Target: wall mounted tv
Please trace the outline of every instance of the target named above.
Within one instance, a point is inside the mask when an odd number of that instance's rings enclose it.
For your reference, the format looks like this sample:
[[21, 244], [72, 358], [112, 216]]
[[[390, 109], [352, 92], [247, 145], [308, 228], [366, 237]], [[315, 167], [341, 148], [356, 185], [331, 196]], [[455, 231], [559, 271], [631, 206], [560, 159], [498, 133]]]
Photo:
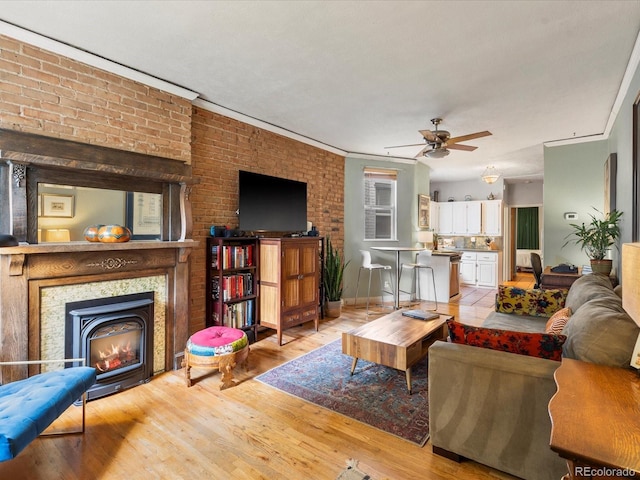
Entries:
[[239, 229], [243, 231], [256, 232], [305, 232], [307, 228], [307, 183], [243, 171], [239, 171]]

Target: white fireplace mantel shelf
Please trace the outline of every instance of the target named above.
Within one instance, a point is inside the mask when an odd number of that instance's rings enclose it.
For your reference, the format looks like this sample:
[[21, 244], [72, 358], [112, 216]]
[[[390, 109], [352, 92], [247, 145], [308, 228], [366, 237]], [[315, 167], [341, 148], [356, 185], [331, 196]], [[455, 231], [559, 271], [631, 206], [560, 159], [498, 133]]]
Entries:
[[177, 248], [193, 248], [198, 246], [199, 242], [188, 239], [180, 241], [164, 241], [154, 240], [132, 241], [120, 243], [106, 243], [81, 241], [77, 242], [55, 243], [45, 243], [35, 244], [21, 243], [17, 246], [0, 248], [0, 255], [22, 255], [83, 252], [91, 251], [100, 252], [134, 250], [164, 249]]

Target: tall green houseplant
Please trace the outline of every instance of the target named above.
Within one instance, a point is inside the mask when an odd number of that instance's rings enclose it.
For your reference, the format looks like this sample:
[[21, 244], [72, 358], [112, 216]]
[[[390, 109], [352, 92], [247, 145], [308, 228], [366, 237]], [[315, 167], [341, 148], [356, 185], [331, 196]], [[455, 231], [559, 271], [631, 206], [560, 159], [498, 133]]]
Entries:
[[349, 262], [345, 263], [338, 249], [333, 247], [330, 237], [326, 237], [326, 241], [323, 276], [324, 293], [327, 304], [327, 316], [340, 316], [340, 305], [343, 289], [343, 279], [344, 271]]
[[587, 254], [591, 261], [592, 270], [599, 273], [610, 274], [612, 265], [612, 260], [604, 258], [611, 247], [615, 245], [618, 249], [616, 242], [620, 235], [620, 228], [619, 224], [623, 213], [615, 210], [605, 214], [594, 208], [600, 214], [601, 219], [590, 213], [591, 221], [587, 224], [571, 224], [573, 231], [566, 237], [566, 241], [563, 247], [569, 243], [573, 243], [580, 246], [583, 251]]

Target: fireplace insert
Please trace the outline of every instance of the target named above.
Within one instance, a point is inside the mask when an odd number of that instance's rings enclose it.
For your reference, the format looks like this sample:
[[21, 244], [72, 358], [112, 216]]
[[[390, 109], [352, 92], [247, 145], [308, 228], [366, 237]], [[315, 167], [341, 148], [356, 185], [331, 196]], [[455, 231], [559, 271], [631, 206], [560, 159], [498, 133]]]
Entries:
[[66, 303], [65, 352], [67, 358], [85, 358], [87, 366], [96, 367], [97, 381], [87, 392], [87, 400], [95, 399], [149, 381], [153, 371], [153, 347], [154, 291], [134, 294]]

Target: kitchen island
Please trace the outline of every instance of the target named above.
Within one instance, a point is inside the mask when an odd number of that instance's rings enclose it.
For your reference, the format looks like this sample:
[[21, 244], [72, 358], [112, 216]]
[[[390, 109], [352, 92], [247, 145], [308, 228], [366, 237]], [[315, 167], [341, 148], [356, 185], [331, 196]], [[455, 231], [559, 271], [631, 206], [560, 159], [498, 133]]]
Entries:
[[[450, 298], [459, 293], [459, 273], [458, 268], [460, 260], [460, 252], [436, 250], [429, 256], [422, 253], [418, 253], [417, 258], [418, 263], [424, 263], [433, 267], [435, 280], [435, 291], [438, 302], [448, 303]], [[434, 290], [431, 272], [425, 269], [420, 269], [420, 300], [434, 301]], [[405, 270], [402, 281], [402, 290], [407, 291], [411, 291], [411, 283], [413, 280], [413, 275], [409, 274], [409, 270]]]

